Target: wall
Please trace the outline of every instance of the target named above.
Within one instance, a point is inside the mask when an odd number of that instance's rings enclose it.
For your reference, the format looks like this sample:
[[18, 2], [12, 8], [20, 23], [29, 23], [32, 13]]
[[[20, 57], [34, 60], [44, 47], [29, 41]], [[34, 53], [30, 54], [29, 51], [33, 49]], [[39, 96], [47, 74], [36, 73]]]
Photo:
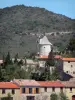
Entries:
[[47, 56], [48, 56], [51, 50], [51, 46], [49, 45], [40, 45], [40, 55]]
[[13, 96], [13, 100], [20, 100], [20, 90], [19, 89], [15, 89], [15, 94], [12, 94], [12, 89], [7, 89], [5, 90], [5, 94], [2, 94], [2, 89], [0, 89], [0, 98], [3, 97], [7, 97], [9, 92], [12, 98]]
[[67, 96], [69, 100], [72, 100], [72, 96], [75, 95], [75, 88], [72, 88], [72, 91], [70, 91], [70, 88], [65, 88], [66, 93], [66, 97]]
[[[64, 72], [65, 72], [71, 75], [74, 77], [75, 77], [75, 62], [69, 61], [63, 61], [63, 68]], [[68, 71], [69, 72], [67, 72], [67, 71]]]

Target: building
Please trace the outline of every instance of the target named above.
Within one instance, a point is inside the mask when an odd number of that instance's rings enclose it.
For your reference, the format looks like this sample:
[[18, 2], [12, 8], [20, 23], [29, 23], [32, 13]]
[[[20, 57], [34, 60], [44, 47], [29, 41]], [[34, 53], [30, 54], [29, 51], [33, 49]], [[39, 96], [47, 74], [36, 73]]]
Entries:
[[45, 62], [47, 61], [50, 51], [51, 53], [52, 48], [52, 44], [51, 44], [46, 36], [45, 36], [39, 40], [39, 67], [45, 67]]
[[61, 82], [64, 84], [65, 88], [65, 93], [69, 100], [75, 100], [75, 79], [71, 79], [70, 81]]
[[20, 97], [20, 88], [15, 84], [11, 82], [0, 82], [0, 99], [6, 97], [8, 97], [10, 95], [12, 99], [13, 100], [21, 100], [19, 99]]
[[58, 65], [57, 63], [58, 68], [61, 73], [64, 72], [69, 75], [73, 77], [75, 77], [75, 58], [60, 58], [58, 61]]
[[75, 78], [72, 78], [74, 79], [70, 79], [69, 81], [58, 81], [60, 80], [54, 81], [39, 81], [31, 80], [19, 79], [15, 79], [11, 82], [0, 82], [0, 100], [5, 97], [8, 97], [9, 95], [9, 93], [12, 99], [10, 100], [50, 100], [51, 96], [51, 94], [55, 93], [56, 94], [58, 95], [62, 92], [67, 96], [69, 100], [75, 100]]
[[41, 99], [39, 100], [50, 100], [50, 97], [52, 93], [57, 93], [55, 94], [59, 95], [59, 93], [64, 91], [64, 85], [59, 81], [39, 81], [40, 87], [40, 95]]
[[52, 45], [49, 41], [47, 37], [45, 35], [44, 37], [40, 39], [39, 44], [40, 54], [41, 58], [43, 56], [48, 56], [51, 51]]
[[38, 96], [39, 98], [40, 92], [40, 85], [37, 81], [33, 80], [26, 80], [20, 79], [17, 79], [13, 80], [14, 83], [20, 86], [20, 100], [37, 100]]

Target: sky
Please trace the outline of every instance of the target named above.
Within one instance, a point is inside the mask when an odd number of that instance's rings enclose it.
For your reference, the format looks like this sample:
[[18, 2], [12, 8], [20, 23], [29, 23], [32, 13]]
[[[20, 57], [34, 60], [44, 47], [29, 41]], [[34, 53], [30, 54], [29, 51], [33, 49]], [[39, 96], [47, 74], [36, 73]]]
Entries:
[[50, 11], [52, 11], [56, 13], [64, 15], [73, 19], [75, 19], [75, 0], [0, 0], [0, 8], [10, 7], [11, 6], [23, 4], [26, 6], [30, 6], [44, 8]]

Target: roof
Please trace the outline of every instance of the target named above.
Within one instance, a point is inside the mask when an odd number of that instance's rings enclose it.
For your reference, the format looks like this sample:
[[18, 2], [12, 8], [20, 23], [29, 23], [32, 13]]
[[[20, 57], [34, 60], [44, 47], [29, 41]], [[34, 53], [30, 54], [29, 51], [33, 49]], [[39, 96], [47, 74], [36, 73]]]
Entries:
[[45, 58], [43, 59], [48, 59], [48, 56], [44, 56], [42, 55], [38, 58], [42, 59]]
[[[39, 55], [41, 56], [38, 58], [44, 59], [42, 58], [47, 59], [48, 59], [48, 56]], [[57, 55], [53, 58], [58, 59], [62, 58], [61, 57], [60, 55]]]
[[52, 45], [49, 41], [47, 37], [45, 35], [42, 39], [41, 37], [39, 44], [47, 44]]
[[75, 58], [61, 58], [61, 60], [66, 61], [75, 61]]
[[75, 81], [71, 82], [72, 81], [67, 81], [63, 82], [64, 86], [67, 87], [75, 87]]
[[40, 85], [37, 81], [33, 80], [29, 80], [19, 79], [15, 79], [12, 81], [20, 86], [40, 86]]
[[39, 81], [39, 84], [43, 87], [64, 87], [64, 85], [59, 81]]
[[68, 81], [62, 81], [62, 82], [65, 86], [66, 87], [75, 87], [75, 78], [72, 78]]
[[56, 59], [60, 59], [62, 57], [59, 55], [55, 55], [54, 59], [55, 58]]
[[15, 84], [11, 82], [0, 82], [0, 88], [13, 89], [19, 89], [19, 87]]

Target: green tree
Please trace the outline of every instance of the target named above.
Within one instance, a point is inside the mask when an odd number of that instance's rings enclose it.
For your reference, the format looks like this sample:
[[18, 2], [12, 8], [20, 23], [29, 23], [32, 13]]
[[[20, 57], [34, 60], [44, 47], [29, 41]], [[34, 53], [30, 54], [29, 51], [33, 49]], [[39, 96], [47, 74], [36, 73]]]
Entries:
[[18, 59], [17, 61], [18, 57], [18, 52], [15, 56], [15, 58], [14, 63], [18, 63]]
[[58, 95], [54, 93], [52, 94], [51, 94], [50, 98], [51, 96], [50, 100], [58, 100]]
[[5, 59], [5, 65], [10, 64], [12, 64], [12, 61], [10, 56], [10, 52], [9, 51]]
[[69, 51], [74, 52], [75, 50], [75, 37], [73, 38], [71, 38], [69, 43], [68, 46], [68, 50], [71, 50]]
[[69, 100], [67, 96], [62, 92], [60, 94], [60, 100]]

